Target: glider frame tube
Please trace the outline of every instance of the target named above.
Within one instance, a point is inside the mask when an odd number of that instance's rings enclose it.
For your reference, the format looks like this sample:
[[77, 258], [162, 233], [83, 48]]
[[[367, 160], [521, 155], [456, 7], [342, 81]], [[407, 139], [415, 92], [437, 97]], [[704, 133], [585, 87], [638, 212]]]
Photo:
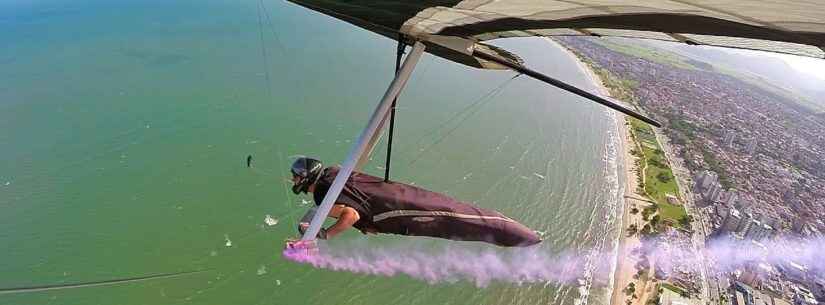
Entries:
[[548, 76], [528, 68], [524, 66], [507, 61], [486, 53], [474, 50], [473, 55], [479, 58], [497, 63], [510, 68], [516, 71], [527, 75], [535, 79], [583, 97], [612, 109], [641, 120], [656, 127], [661, 127], [660, 123], [646, 116], [636, 112], [613, 101], [608, 98], [602, 97], [589, 92], [554, 78]]
[[364, 153], [366, 152], [371, 138], [378, 132], [391, 107], [393, 100], [398, 96], [408, 80], [420, 58], [425, 48], [423, 43], [416, 41], [413, 46], [409, 54], [405, 59], [399, 71], [396, 75], [379, 103], [376, 107], [367, 125], [351, 149], [346, 159], [314, 216], [306, 233], [302, 236], [301, 240], [314, 240], [321, 228], [324, 221], [342, 190], [346, 182]]

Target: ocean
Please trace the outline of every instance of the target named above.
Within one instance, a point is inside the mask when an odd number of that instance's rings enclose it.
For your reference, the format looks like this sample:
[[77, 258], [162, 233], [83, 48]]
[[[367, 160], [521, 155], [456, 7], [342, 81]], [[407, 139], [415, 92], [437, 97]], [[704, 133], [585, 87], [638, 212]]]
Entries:
[[[0, 304], [607, 304], [612, 269], [594, 255], [615, 250], [620, 207], [616, 120], [605, 108], [523, 76], [510, 81], [514, 72], [477, 70], [425, 54], [399, 99], [391, 177], [501, 212], [544, 234], [540, 250], [548, 253], [575, 253], [590, 263], [564, 283], [493, 282], [481, 288], [467, 280], [431, 283], [404, 276], [378, 276], [319, 269], [285, 260], [280, 254], [285, 239], [296, 236], [295, 223], [307, 208], [309, 197], [292, 195], [286, 183], [291, 157], [308, 154], [331, 164], [341, 163], [393, 75], [396, 42], [284, 1], [235, 1], [43, 1], [0, 2], [0, 213], [0, 288], [67, 284], [205, 269], [205, 273], [114, 285], [19, 293], [0, 293]], [[544, 39], [510, 39], [495, 43], [521, 55], [532, 68], [596, 92], [594, 86], [572, 58], [558, 46]], [[436, 251], [456, 242], [395, 236], [369, 236], [350, 231], [328, 244], [332, 248], [361, 243], [376, 248], [398, 244]], [[382, 175], [385, 151], [382, 141], [364, 171]], [[485, 245], [458, 243], [459, 248], [500, 251]], [[246, 169], [246, 155], [253, 155], [254, 169]], [[264, 224], [266, 214], [279, 221], [274, 226]]]

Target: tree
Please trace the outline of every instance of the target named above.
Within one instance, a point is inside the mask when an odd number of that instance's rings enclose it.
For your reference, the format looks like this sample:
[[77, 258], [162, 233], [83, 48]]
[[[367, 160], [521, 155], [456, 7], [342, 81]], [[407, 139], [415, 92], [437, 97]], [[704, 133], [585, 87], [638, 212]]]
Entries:
[[646, 276], [647, 272], [647, 270], [643, 268], [637, 270], [636, 274], [633, 275], [634, 279], [640, 279]]
[[632, 224], [628, 227], [627, 232], [628, 236], [632, 236], [636, 234], [638, 232], [638, 228], [636, 224]]
[[659, 215], [655, 215], [650, 219], [650, 223], [653, 228], [657, 227], [658, 224], [660, 220], [660, 216]]
[[625, 293], [629, 296], [633, 295], [635, 292], [635, 283], [631, 282], [632, 283], [629, 283], [625, 290]]
[[651, 214], [655, 213], [656, 211], [656, 207], [654, 206], [646, 206], [642, 212], [642, 217], [644, 220], [648, 220]]
[[654, 153], [658, 155], [662, 155], [663, 153], [664, 152], [660, 149], [658, 148], [654, 150]]
[[635, 207], [633, 207], [630, 211], [630, 213], [634, 215], [638, 213], [639, 213], [639, 209]]
[[687, 217], [683, 217], [679, 219], [679, 223], [682, 227], [687, 228], [691, 227], [690, 226], [690, 222], [691, 222], [689, 218]]
[[670, 175], [666, 172], [660, 172], [660, 173], [656, 175], [656, 178], [663, 183], [667, 183], [672, 179]]

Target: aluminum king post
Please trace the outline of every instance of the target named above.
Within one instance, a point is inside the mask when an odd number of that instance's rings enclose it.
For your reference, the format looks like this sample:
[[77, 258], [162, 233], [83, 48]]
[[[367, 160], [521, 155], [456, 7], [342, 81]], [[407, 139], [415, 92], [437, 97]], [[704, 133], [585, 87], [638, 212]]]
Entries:
[[367, 125], [358, 138], [351, 149], [346, 159], [314, 216], [307, 230], [300, 240], [305, 241], [314, 240], [319, 232], [324, 221], [343, 188], [346, 182], [352, 173], [358, 161], [366, 151], [373, 135], [379, 131], [380, 123], [386, 116], [391, 107], [393, 99], [398, 96], [408, 80], [411, 74], [423, 53], [425, 46], [423, 43], [416, 41], [413, 46], [409, 54], [405, 59], [398, 74], [394, 78], [381, 100], [375, 109]]

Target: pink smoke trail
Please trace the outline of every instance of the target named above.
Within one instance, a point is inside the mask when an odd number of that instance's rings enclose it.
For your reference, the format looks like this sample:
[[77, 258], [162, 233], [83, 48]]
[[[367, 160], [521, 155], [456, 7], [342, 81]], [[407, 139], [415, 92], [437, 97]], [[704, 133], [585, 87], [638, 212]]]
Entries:
[[[467, 280], [479, 287], [484, 287], [495, 281], [520, 284], [541, 283], [572, 283], [581, 278], [586, 269], [597, 272], [604, 272], [611, 269], [613, 252], [567, 251], [553, 254], [548, 248], [536, 247], [503, 250], [496, 248], [474, 248], [458, 246], [449, 246], [437, 249], [410, 244], [392, 246], [356, 244], [342, 247], [329, 247], [320, 243], [321, 251], [284, 250], [283, 255], [289, 260], [331, 270], [383, 276], [406, 275], [429, 283], [452, 282]], [[804, 266], [813, 273], [825, 272], [825, 260], [820, 259], [825, 251], [825, 239], [775, 239], [759, 241], [722, 239], [710, 241], [702, 249], [695, 249], [687, 243], [670, 244], [666, 239], [651, 239], [645, 242], [645, 246], [628, 258], [634, 264], [641, 256], [654, 257], [657, 270], [667, 274], [677, 270], [698, 272], [702, 266], [718, 272], [730, 272], [750, 264], [766, 264], [778, 267], [793, 262]]]
[[569, 255], [552, 256], [542, 251], [547, 251], [537, 248], [529, 248], [510, 251], [481, 250], [453, 247], [446, 247], [434, 252], [407, 246], [398, 246], [382, 248], [365, 247], [348, 249], [331, 248], [321, 245], [322, 249], [314, 254], [298, 250], [284, 250], [284, 257], [295, 262], [311, 264], [315, 267], [364, 274], [387, 276], [406, 275], [429, 283], [454, 282], [461, 280], [469, 280], [479, 287], [484, 287], [494, 281], [517, 283], [543, 283], [550, 282], [561, 283], [574, 281], [582, 273], [577, 270], [582, 266], [577, 258]]
[[825, 270], [825, 261], [821, 258], [825, 250], [825, 238], [804, 238], [789, 236], [783, 237], [758, 241], [726, 237], [711, 239], [701, 248], [695, 249], [687, 243], [671, 243], [672, 239], [654, 239], [647, 242], [640, 252], [644, 253], [649, 257], [655, 257], [655, 265], [657, 270], [667, 274], [677, 271], [699, 272], [704, 267], [716, 273], [726, 273], [750, 267], [761, 266], [769, 266], [774, 267], [768, 273], [787, 268], [792, 265], [801, 266], [811, 274], [822, 274]]

